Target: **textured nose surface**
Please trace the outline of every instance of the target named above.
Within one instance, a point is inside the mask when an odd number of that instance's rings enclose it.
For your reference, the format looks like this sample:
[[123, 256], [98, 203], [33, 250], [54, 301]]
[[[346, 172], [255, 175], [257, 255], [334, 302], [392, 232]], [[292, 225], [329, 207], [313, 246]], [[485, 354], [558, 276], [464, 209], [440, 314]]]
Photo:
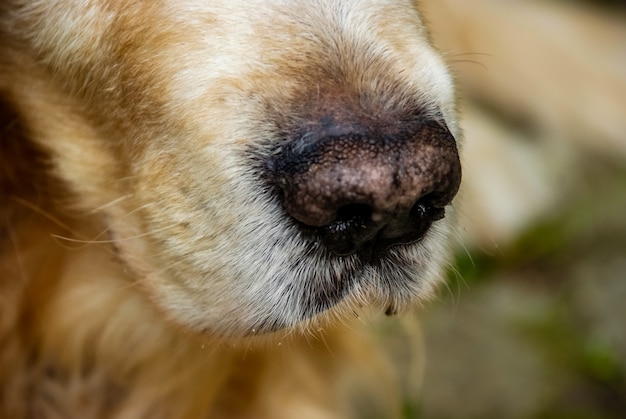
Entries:
[[390, 135], [383, 132], [361, 132], [350, 127], [335, 126], [315, 132], [308, 132], [287, 144], [274, 165], [278, 187], [282, 190], [284, 206], [291, 216], [304, 225], [314, 229], [328, 249], [337, 254], [365, 253], [380, 252], [393, 245], [419, 240], [434, 221], [444, 216], [444, 208], [457, 192], [460, 183], [461, 171], [456, 142], [445, 125], [435, 120], [425, 120], [407, 130]]

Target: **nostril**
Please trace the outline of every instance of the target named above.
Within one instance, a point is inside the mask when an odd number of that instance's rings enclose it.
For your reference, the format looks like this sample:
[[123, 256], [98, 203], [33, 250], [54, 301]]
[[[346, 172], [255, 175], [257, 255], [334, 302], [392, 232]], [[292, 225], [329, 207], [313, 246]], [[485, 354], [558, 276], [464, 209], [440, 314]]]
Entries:
[[436, 193], [432, 193], [420, 198], [413, 206], [410, 211], [409, 216], [414, 219], [428, 219], [435, 221], [445, 218], [445, 207], [448, 203], [442, 196], [441, 194]]
[[368, 204], [348, 204], [339, 208], [337, 212], [337, 217], [333, 224], [338, 224], [350, 226], [350, 228], [354, 228], [363, 227], [371, 219], [372, 209]]
[[326, 226], [319, 228], [319, 235], [326, 247], [333, 252], [340, 255], [346, 255], [354, 253], [365, 242], [374, 239], [377, 231], [371, 226], [372, 208], [365, 204], [348, 204], [339, 208], [337, 212], [337, 216], [333, 222]]

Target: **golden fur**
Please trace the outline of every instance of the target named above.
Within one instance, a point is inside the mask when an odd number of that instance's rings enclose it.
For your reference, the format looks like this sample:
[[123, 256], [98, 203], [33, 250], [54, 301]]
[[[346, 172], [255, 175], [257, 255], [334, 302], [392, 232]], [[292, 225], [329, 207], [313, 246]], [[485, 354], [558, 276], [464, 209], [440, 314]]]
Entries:
[[[330, 259], [307, 246], [260, 184], [247, 150], [278, 141], [281, 127], [298, 123], [293, 114], [313, 98], [375, 109], [384, 117], [414, 101], [440, 111], [454, 136], [459, 136], [451, 77], [430, 43], [416, 5], [406, 0], [227, 1], [9, 0], [0, 5], [0, 97], [1, 103], [0, 234], [0, 418], [290, 418], [399, 417], [403, 391], [376, 342], [360, 329], [362, 320], [373, 310], [401, 311], [430, 296], [441, 276], [446, 254], [447, 221], [436, 222], [420, 243], [393, 251], [392, 262], [375, 268], [361, 267], [350, 257]], [[336, 276], [354, 276], [356, 285], [336, 305], [313, 317], [300, 302], [314, 288]]]

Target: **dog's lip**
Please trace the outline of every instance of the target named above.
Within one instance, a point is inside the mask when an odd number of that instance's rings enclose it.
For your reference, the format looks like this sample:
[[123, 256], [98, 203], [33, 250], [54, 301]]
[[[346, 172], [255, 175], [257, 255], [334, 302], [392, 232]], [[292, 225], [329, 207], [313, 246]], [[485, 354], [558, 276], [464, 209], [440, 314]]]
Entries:
[[416, 228], [407, 233], [398, 234], [393, 225], [387, 226], [378, 231], [372, 236], [354, 238], [345, 232], [339, 231], [341, 226], [331, 225], [320, 228], [305, 228], [315, 239], [332, 254], [341, 257], [347, 257], [355, 255], [361, 261], [366, 264], [376, 264], [388, 258], [391, 250], [414, 245], [422, 241], [435, 222], [445, 218], [445, 208], [434, 208], [431, 212], [431, 217], [422, 217], [418, 220], [414, 220]]
[[419, 242], [423, 239], [427, 229], [423, 233], [407, 235], [406, 237], [402, 237], [400, 242], [396, 241], [391, 243], [383, 238], [377, 238], [371, 242], [371, 245], [362, 248], [353, 253], [359, 257], [359, 259], [366, 264], [377, 264], [384, 260], [389, 258], [390, 251], [393, 249], [398, 249], [412, 246]]

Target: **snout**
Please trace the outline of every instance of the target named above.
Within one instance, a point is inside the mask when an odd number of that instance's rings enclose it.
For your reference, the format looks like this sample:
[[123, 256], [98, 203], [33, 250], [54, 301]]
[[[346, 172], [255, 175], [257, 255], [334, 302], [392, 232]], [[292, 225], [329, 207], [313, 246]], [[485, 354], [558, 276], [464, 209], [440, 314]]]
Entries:
[[417, 117], [408, 122], [389, 124], [372, 128], [354, 122], [336, 121], [330, 118], [310, 124], [309, 128], [285, 144], [273, 163], [274, 181], [280, 192], [285, 210], [307, 231], [314, 235], [330, 252], [339, 255], [358, 254], [364, 261], [371, 261], [381, 257], [393, 246], [419, 241], [428, 230], [432, 223], [444, 217], [446, 207], [457, 193], [461, 178], [461, 167], [455, 140], [442, 119]]

